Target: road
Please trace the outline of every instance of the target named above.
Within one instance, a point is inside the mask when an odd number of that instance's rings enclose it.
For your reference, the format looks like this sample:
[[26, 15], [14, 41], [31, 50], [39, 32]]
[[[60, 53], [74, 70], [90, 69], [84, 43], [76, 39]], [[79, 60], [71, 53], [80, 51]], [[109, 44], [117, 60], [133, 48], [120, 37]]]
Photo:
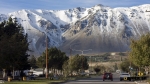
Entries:
[[71, 81], [69, 81], [65, 83], [60, 83], [63, 84], [137, 84], [133, 81], [120, 81], [119, 76], [119, 74], [115, 73], [113, 73], [113, 81], [109, 80], [105, 80], [105, 81], [102, 80], [102, 76], [94, 76], [90, 78], [77, 80]]

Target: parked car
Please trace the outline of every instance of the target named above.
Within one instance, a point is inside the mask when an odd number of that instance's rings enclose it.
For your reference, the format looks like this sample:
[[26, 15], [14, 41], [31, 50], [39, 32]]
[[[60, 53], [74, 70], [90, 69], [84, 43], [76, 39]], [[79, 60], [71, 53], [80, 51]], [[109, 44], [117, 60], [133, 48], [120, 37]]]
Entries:
[[104, 73], [103, 76], [103, 81], [108, 80], [109, 80], [113, 81], [113, 74], [111, 73]]
[[34, 74], [28, 76], [29, 80], [35, 80], [38, 76]]
[[121, 70], [116, 70], [116, 73], [120, 74], [121, 72]]
[[120, 73], [120, 81], [124, 80], [128, 80], [131, 81], [130, 74], [128, 73]]

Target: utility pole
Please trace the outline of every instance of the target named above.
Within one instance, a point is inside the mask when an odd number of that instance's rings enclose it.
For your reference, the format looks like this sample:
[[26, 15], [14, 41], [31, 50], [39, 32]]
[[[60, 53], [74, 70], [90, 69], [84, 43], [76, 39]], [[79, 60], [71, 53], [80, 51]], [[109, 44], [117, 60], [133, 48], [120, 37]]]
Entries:
[[[47, 41], [48, 38], [46, 33], [46, 78], [48, 78], [48, 40]], [[47, 32], [46, 32], [47, 33]]]

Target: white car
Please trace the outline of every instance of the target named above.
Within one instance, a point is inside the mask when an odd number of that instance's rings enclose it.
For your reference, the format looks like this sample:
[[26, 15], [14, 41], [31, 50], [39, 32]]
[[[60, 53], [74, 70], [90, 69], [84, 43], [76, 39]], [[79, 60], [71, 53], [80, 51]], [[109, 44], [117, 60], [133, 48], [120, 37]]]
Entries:
[[122, 72], [120, 70], [116, 70], [116, 74], [117, 72], [118, 74]]
[[128, 73], [120, 73], [120, 81], [124, 80], [128, 80], [131, 81], [130, 74]]

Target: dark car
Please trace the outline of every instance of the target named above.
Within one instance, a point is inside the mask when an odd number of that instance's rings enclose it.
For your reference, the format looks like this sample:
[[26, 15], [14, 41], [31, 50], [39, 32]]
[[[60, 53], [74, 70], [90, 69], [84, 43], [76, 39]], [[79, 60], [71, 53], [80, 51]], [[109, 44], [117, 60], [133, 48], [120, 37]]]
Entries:
[[114, 81], [113, 80], [113, 74], [111, 73], [104, 73], [103, 77], [103, 81], [108, 80]]
[[29, 80], [35, 80], [37, 76], [38, 75], [33, 74], [28, 76]]

